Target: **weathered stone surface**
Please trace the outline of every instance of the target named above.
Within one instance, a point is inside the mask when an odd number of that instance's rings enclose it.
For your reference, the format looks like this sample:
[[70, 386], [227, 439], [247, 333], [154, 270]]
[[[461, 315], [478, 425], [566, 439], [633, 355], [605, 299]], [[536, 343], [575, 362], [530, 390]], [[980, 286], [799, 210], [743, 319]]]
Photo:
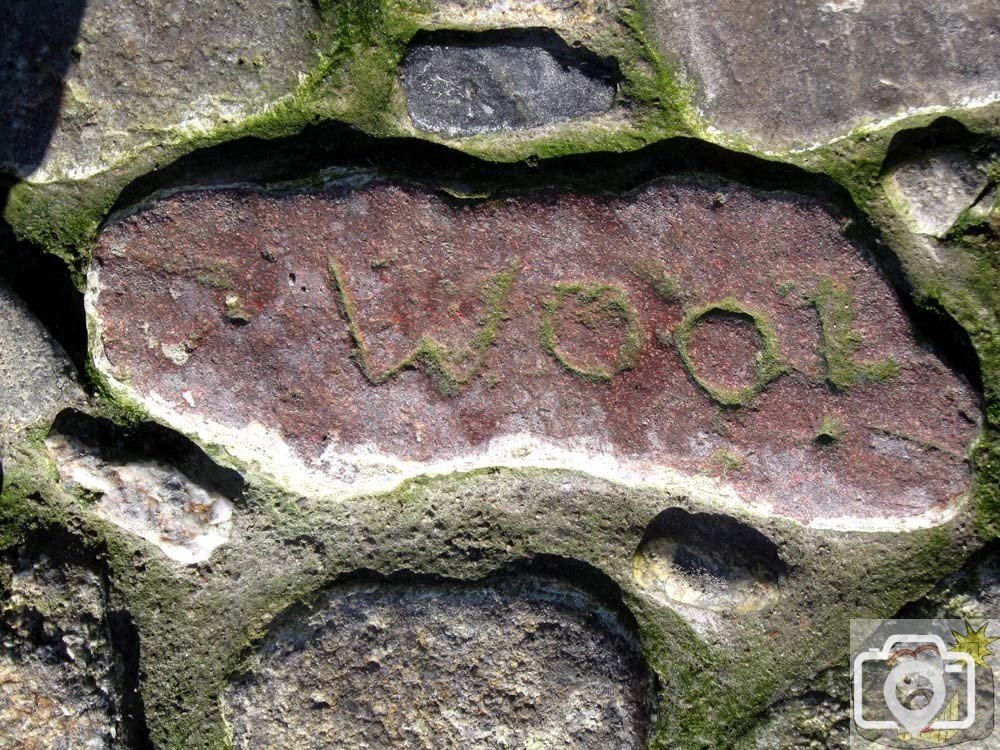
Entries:
[[104, 607], [104, 587], [99, 577], [90, 571], [62, 568], [44, 558], [20, 561], [16, 565], [0, 564], [0, 742], [3, 746], [19, 750], [102, 750], [112, 747], [118, 730], [119, 698], [117, 694], [117, 668], [112, 653]]
[[99, 172], [140, 150], [232, 124], [261, 113], [292, 92], [317, 60], [309, 34], [317, 25], [316, 8], [307, 0], [281, 0], [252, 4], [217, 2], [213, 0], [92, 0], [86, 3], [62, 2], [83, 14], [77, 37], [58, 49], [59, 39], [40, 42], [32, 35], [49, 27], [33, 2], [15, 2], [12, 27], [18, 30], [1, 49], [0, 69], [13, 69], [23, 81], [8, 126], [15, 137], [0, 143], [0, 165], [10, 165], [23, 175], [32, 171], [45, 144], [25, 150], [24, 144], [39, 124], [48, 124], [60, 90], [58, 75], [40, 78], [29, 71], [48, 64], [49, 54], [69, 58], [51, 145], [31, 179], [42, 182], [66, 178], [81, 178]]
[[903, 616], [913, 618], [962, 618], [972, 621], [983, 621], [995, 618], [1000, 610], [1000, 550], [995, 543], [975, 556], [959, 571], [945, 578], [926, 596], [911, 605], [904, 611]]
[[[755, 730], [753, 747], [759, 750], [848, 750], [849, 744], [851, 706], [849, 688], [851, 681], [847, 671], [821, 674], [809, 691], [802, 695], [787, 699], [772, 707]], [[867, 741], [854, 737], [859, 747], [868, 747]]]
[[0, 26], [6, 30], [0, 38], [0, 100], [4, 101], [0, 113], [0, 168], [15, 165], [23, 171], [29, 171], [43, 159], [50, 133], [58, 118], [63, 79], [70, 65], [72, 50], [85, 4], [84, 0], [55, 0], [45, 3], [37, 3], [32, 0], [6, 0], [0, 8]]
[[437, 27], [467, 28], [473, 26], [481, 28], [496, 29], [520, 27], [537, 28], [543, 27], [552, 28], [571, 26], [577, 27], [614, 20], [621, 3], [616, 0], [506, 0], [501, 3], [484, 3], [479, 0], [438, 0], [427, 10]]
[[966, 448], [978, 432], [976, 398], [968, 385], [918, 342], [892, 289], [842, 231], [843, 219], [813, 200], [730, 186], [661, 181], [619, 198], [550, 192], [529, 197], [456, 205], [424, 189], [376, 181], [312, 193], [275, 193], [230, 189], [173, 194], [107, 226], [91, 270], [88, 302], [99, 334], [94, 346], [99, 368], [166, 422], [224, 445], [236, 456], [319, 496], [391, 487], [407, 476], [491, 465], [569, 467], [621, 481], [662, 483], [681, 492], [704, 491], [725, 502], [745, 501], [807, 523], [872, 526], [876, 519], [917, 517], [929, 521], [969, 487]]
[[983, 194], [970, 210], [971, 215], [980, 218], [987, 218], [992, 215], [996, 215], [1000, 216], [1000, 211], [998, 211], [998, 191], [996, 186], [993, 187], [984, 192]]
[[676, 507], [663, 512], [651, 523], [633, 561], [633, 575], [640, 587], [658, 602], [689, 612], [692, 608], [733, 613], [743, 613], [761, 609], [777, 599], [780, 581], [787, 569], [773, 542], [755, 529], [726, 516], [715, 514], [691, 514]]
[[535, 34], [530, 36], [469, 36], [418, 44], [410, 49], [400, 69], [410, 116], [417, 128], [450, 136], [466, 135], [531, 128], [551, 123], [596, 115], [610, 110], [614, 105], [616, 84], [614, 66], [567, 45], [559, 37]]
[[17, 297], [0, 281], [0, 427], [7, 431], [16, 430], [40, 421], [53, 418], [59, 409], [77, 399], [81, 394], [75, 382], [74, 367], [59, 345]]
[[231, 532], [232, 504], [227, 498], [201, 487], [171, 466], [149, 461], [126, 464], [105, 461], [84, 444], [70, 437], [56, 434], [46, 440], [46, 445], [55, 459], [63, 485], [67, 490], [81, 490], [96, 497], [94, 508], [98, 515], [154, 544], [170, 558], [182, 563], [193, 564], [207, 560], [215, 549], [227, 541]]
[[188, 565], [206, 561], [214, 550], [228, 541], [232, 530], [233, 502], [242, 490], [242, 479], [234, 472], [220, 468], [192, 444], [162, 428], [150, 425], [131, 431], [122, 430], [109, 421], [68, 410], [58, 417], [45, 444], [56, 466], [64, 489], [82, 497], [97, 515], [155, 545], [171, 559]]
[[992, 0], [958, 0], [944, 4], [935, 0], [765, 0], [753, 3], [707, 0], [652, 0], [650, 16], [662, 52], [678, 62], [697, 88], [696, 103], [711, 125], [767, 148], [801, 147], [831, 139], [867, 122], [880, 121], [930, 107], [967, 107], [1000, 100], [1000, 7]]
[[[0, 460], [0, 747], [217, 750], [229, 747], [812, 748], [845, 747], [852, 691], [845, 650], [850, 618], [922, 613], [988, 618], [1000, 608], [1000, 351], [998, 13], [995, 0], [765, 0], [761, 3], [598, 0], [0, 0], [0, 235], [22, 239], [3, 251], [2, 275], [70, 355], [89, 394], [81, 400], [66, 359], [33, 318], [0, 317]], [[574, 55], [538, 29], [551, 29], [572, 47], [613, 56], [623, 75], [616, 91], [573, 66]], [[750, 189], [705, 176], [720, 169], [733, 178], [857, 202], [843, 213], [814, 198]], [[448, 85], [412, 86], [407, 51]], [[59, 409], [70, 401], [100, 426], [75, 430]], [[199, 441], [201, 462], [187, 463], [175, 428]], [[222, 489], [208, 455], [244, 473]], [[687, 174], [615, 193], [627, 178]], [[938, 342], [969, 376], [973, 386], [936, 356]], [[914, 111], [995, 101], [977, 112]], [[87, 310], [71, 282], [88, 272]], [[445, 194], [388, 175], [439, 181]], [[47, 555], [14, 562], [13, 546]]]
[[224, 703], [236, 749], [315, 750], [322, 748], [521, 748], [642, 749], [649, 719], [652, 682], [639, 653], [637, 639], [610, 610], [584, 592], [546, 579], [515, 579], [481, 586], [406, 584], [369, 584], [337, 589], [310, 608], [283, 619], [240, 678], [226, 691]]
[[913, 230], [921, 234], [942, 236], [951, 228], [963, 212], [975, 204], [987, 187], [988, 181], [985, 165], [968, 153], [943, 150], [897, 166], [885, 178], [886, 189], [897, 209]]

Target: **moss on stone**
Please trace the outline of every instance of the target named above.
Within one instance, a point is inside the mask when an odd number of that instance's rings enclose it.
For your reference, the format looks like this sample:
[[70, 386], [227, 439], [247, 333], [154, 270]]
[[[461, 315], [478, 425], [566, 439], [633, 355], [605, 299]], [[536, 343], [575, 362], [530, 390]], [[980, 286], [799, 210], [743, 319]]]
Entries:
[[993, 151], [1000, 131], [997, 127], [1000, 105], [994, 104], [974, 109], [921, 113], [894, 121], [880, 128], [865, 128], [812, 151], [787, 156], [791, 160], [811, 170], [828, 175], [847, 190], [856, 205], [876, 229], [899, 263], [916, 307], [936, 317], [945, 315], [953, 319], [968, 335], [977, 355], [984, 393], [983, 409], [987, 425], [971, 453], [975, 471], [974, 494], [979, 508], [977, 531], [984, 539], [1000, 538], [1000, 468], [995, 460], [1000, 418], [1000, 331], [996, 316], [1000, 310], [1000, 270], [996, 261], [999, 245], [992, 225], [968, 214], [953, 228], [938, 247], [948, 254], [947, 263], [928, 252], [928, 241], [911, 234], [885, 193], [882, 177], [893, 140], [900, 132], [932, 127], [939, 118], [946, 117], [961, 124], [967, 132], [965, 147], [986, 155]]
[[[731, 297], [696, 309], [688, 313], [674, 332], [674, 340], [686, 371], [700, 388], [720, 405], [730, 407], [745, 406], [777, 378], [788, 372], [788, 366], [782, 359], [776, 330], [771, 322], [762, 313], [755, 311]], [[753, 326], [761, 347], [754, 361], [755, 383], [744, 387], [730, 388], [712, 383], [700, 373], [690, 351], [693, 335], [698, 326], [705, 320], [714, 317], [726, 317], [748, 322]]]
[[[115, 527], [95, 522], [85, 509], [62, 505], [37, 433], [4, 460], [4, 484], [0, 500], [0, 549], [22, 542], [55, 523], [80, 531], [107, 560], [117, 589], [143, 636], [144, 694], [157, 747], [224, 748], [227, 735], [216, 704], [219, 690], [275, 614], [340, 574], [362, 569], [473, 576], [509, 560], [550, 553], [590, 561], [618, 581], [637, 620], [646, 657], [661, 677], [664, 702], [652, 730], [650, 747], [724, 747], [793, 681], [807, 681], [824, 660], [840, 659], [850, 615], [890, 615], [963, 560], [970, 539], [966, 512], [937, 529], [891, 534], [824, 534], [773, 518], [765, 521], [784, 535], [782, 551], [797, 567], [774, 614], [730, 627], [724, 644], [711, 645], [669, 608], [655, 606], [629, 588], [626, 561], [646, 521], [664, 506], [683, 502], [667, 491], [611, 489], [589, 478], [571, 498], [558, 488], [577, 479], [572, 472], [493, 470], [409, 482], [390, 494], [338, 504], [309, 503], [255, 477], [243, 510], [255, 516], [239, 544], [200, 569], [178, 572]], [[156, 164], [201, 146], [247, 135], [269, 138], [292, 133], [318, 118], [340, 117], [376, 134], [398, 133], [395, 68], [412, 28], [386, 14], [379, 3], [318, 2], [337, 30], [329, 36], [332, 51], [296, 97], [240, 125], [209, 134], [183, 135], [161, 152], [139, 154], [112, 175], [64, 185], [18, 185], [7, 211], [18, 232], [79, 268], [122, 184]], [[1000, 350], [997, 245], [981, 236], [982, 222], [963, 222], [948, 239], [972, 260], [964, 273], [931, 267], [908, 242], [881, 196], [878, 178], [892, 133], [938, 115], [910, 119], [879, 133], [859, 135], [808, 154], [781, 157], [829, 175], [845, 187], [898, 253], [917, 304], [944, 309], [967, 330], [978, 353], [985, 391], [986, 426], [972, 454], [980, 536], [1000, 537]], [[689, 313], [675, 335], [684, 365], [701, 388], [722, 405], [743, 405], [784, 371], [771, 322], [730, 300]], [[574, 123], [549, 134], [464, 141], [456, 147], [497, 161], [632, 148], [699, 126], [676, 75], [666, 67], [651, 79], [628, 73], [624, 94], [663, 113], [618, 128]], [[730, 314], [752, 322], [765, 352], [756, 364], [757, 382], [751, 389], [719, 390], [701, 381], [687, 351], [697, 322], [708, 314]], [[500, 324], [515, 273], [496, 275], [482, 292], [487, 311], [483, 325], [466, 350], [455, 352], [426, 337], [406, 359], [427, 371], [443, 392], [454, 392], [478, 374]], [[828, 279], [811, 299], [820, 314], [830, 384], [838, 388], [893, 375], [889, 364], [857, 362], [856, 312], [844, 286]], [[134, 423], [150, 416], [91, 369], [100, 407], [120, 422]], [[331, 269], [364, 371], [367, 355], [346, 284]], [[639, 355], [642, 331], [629, 338], [615, 367], [576, 374], [604, 382]], [[419, 537], [426, 518], [440, 516], [453, 549]], [[817, 617], [803, 622], [795, 604], [807, 597]], [[627, 307], [612, 304], [607, 312], [632, 329]], [[816, 435], [838, 433], [829, 417]], [[518, 502], [535, 502], [531, 513], [510, 509]], [[637, 38], [643, 39], [640, 16], [634, 16]], [[377, 52], [362, 52], [364, 44], [383, 45]], [[915, 572], [901, 582], [898, 569]], [[604, 298], [589, 288], [595, 305]], [[819, 579], [824, 570], [836, 587]], [[588, 293], [584, 285], [565, 294]]]
[[823, 446], [831, 446], [841, 441], [845, 433], [845, 428], [838, 418], [829, 415], [825, 415], [814, 436], [814, 442]]
[[665, 268], [658, 264], [651, 262], [636, 265], [631, 271], [645, 282], [651, 285], [661, 299], [666, 302], [674, 302], [682, 300], [685, 296], [679, 280], [667, 272]]
[[[645, 340], [644, 333], [636, 311], [629, 301], [623, 289], [614, 285], [579, 282], [573, 283], [552, 284], [556, 296], [543, 300], [543, 312], [541, 324], [541, 345], [564, 368], [583, 379], [595, 382], [609, 382], [617, 375], [635, 366]], [[607, 367], [588, 365], [577, 361], [560, 347], [556, 317], [571, 297], [580, 303], [581, 308], [576, 317], [577, 321], [589, 329], [605, 323], [622, 326], [624, 330], [624, 339], [614, 363]]]
[[899, 364], [890, 359], [873, 362], [862, 362], [855, 359], [855, 355], [862, 345], [861, 337], [854, 325], [858, 313], [852, 294], [842, 282], [827, 278], [822, 280], [816, 289], [810, 294], [809, 299], [819, 315], [821, 338], [821, 353], [825, 365], [827, 382], [837, 390], [844, 391], [864, 381], [885, 382], [896, 378], [900, 372]]
[[518, 271], [517, 266], [492, 276], [483, 284], [480, 294], [486, 309], [480, 329], [470, 342], [467, 348], [455, 349], [445, 346], [428, 334], [424, 335], [418, 344], [398, 362], [382, 372], [375, 372], [370, 361], [370, 350], [360, 324], [360, 317], [356, 301], [348, 285], [344, 269], [337, 262], [331, 262], [329, 269], [330, 282], [339, 298], [342, 311], [355, 347], [356, 360], [363, 374], [374, 385], [380, 385], [409, 369], [422, 369], [431, 377], [443, 395], [454, 395], [471, 382], [483, 371], [488, 351], [495, 341], [500, 326], [505, 317], [507, 303]]
[[788, 298], [797, 287], [796, 282], [787, 281], [775, 283], [775, 290], [778, 295], [783, 298]]
[[732, 451], [724, 449], [721, 449], [714, 452], [710, 457], [709, 461], [715, 471], [722, 477], [726, 477], [730, 474], [740, 470], [745, 466], [745, 461], [742, 456]]

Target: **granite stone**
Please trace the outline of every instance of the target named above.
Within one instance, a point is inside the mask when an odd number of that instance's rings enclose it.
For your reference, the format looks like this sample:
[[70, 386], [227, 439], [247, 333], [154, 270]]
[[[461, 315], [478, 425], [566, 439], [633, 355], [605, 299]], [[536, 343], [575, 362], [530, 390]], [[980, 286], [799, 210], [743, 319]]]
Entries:
[[807, 522], [858, 523], [849, 519], [931, 517], [964, 496], [972, 479], [964, 453], [979, 431], [977, 399], [969, 383], [919, 342], [895, 292], [844, 230], [846, 219], [814, 199], [690, 181], [659, 181], [617, 198], [555, 191], [492, 201], [455, 202], [425, 188], [375, 179], [320, 191], [276, 192], [234, 188], [179, 192], [154, 201], [108, 225], [98, 244], [87, 297], [96, 331], [95, 360], [106, 375], [163, 421], [212, 443], [305, 491], [342, 496], [395, 486], [406, 477], [496, 465], [571, 468], [619, 480], [682, 485], [699, 476], [725, 497]]
[[548, 36], [541, 38], [505, 36], [494, 39], [473, 35], [460, 41], [421, 42], [410, 49], [401, 67], [401, 75], [411, 119], [418, 129], [453, 137], [534, 128], [551, 123], [589, 117], [609, 111], [615, 103], [616, 78], [613, 64], [569, 47], [557, 37]]
[[0, 561], [0, 744], [13, 750], [109, 750], [115, 746], [121, 722], [120, 667], [111, 646], [108, 621], [104, 609], [106, 589], [101, 577], [92, 570], [60, 565], [44, 556]]
[[766, 0], [750, 3], [728, 0], [652, 0], [648, 15], [660, 48], [667, 59], [677, 63], [695, 89], [695, 103], [708, 122], [724, 134], [739, 137], [765, 149], [786, 150], [828, 141], [867, 123], [876, 123], [930, 108], [963, 108], [1000, 100], [1000, 7], [992, 0], [826, 0]]

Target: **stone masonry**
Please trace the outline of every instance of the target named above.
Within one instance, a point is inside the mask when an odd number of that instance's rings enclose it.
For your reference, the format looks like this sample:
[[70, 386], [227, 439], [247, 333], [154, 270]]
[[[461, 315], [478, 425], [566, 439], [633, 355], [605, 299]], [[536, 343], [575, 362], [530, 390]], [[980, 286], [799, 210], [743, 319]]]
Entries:
[[[57, 0], [0, 0], [0, 533], [0, 747], [16, 750], [705, 749], [941, 747], [962, 739], [945, 731], [862, 733], [852, 707], [851, 620], [933, 618], [993, 629], [1000, 604], [1000, 7], [992, 0], [764, 0], [754, 3], [689, 0]], [[980, 693], [991, 685], [995, 660], [985, 635], [974, 652]], [[1000, 748], [1000, 732], [975, 744]]]

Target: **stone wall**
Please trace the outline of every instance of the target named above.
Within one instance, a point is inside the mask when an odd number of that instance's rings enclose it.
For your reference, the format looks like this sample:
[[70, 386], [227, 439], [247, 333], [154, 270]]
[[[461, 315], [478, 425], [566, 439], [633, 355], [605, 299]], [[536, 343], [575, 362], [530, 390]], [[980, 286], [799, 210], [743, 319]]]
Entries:
[[7, 0], [0, 16], [0, 416], [0, 746], [24, 749], [409, 748], [847, 748], [850, 721], [849, 620], [922, 616], [985, 620], [998, 613], [1000, 482], [1000, 6], [987, 0], [714, 1], [472, 0]]

